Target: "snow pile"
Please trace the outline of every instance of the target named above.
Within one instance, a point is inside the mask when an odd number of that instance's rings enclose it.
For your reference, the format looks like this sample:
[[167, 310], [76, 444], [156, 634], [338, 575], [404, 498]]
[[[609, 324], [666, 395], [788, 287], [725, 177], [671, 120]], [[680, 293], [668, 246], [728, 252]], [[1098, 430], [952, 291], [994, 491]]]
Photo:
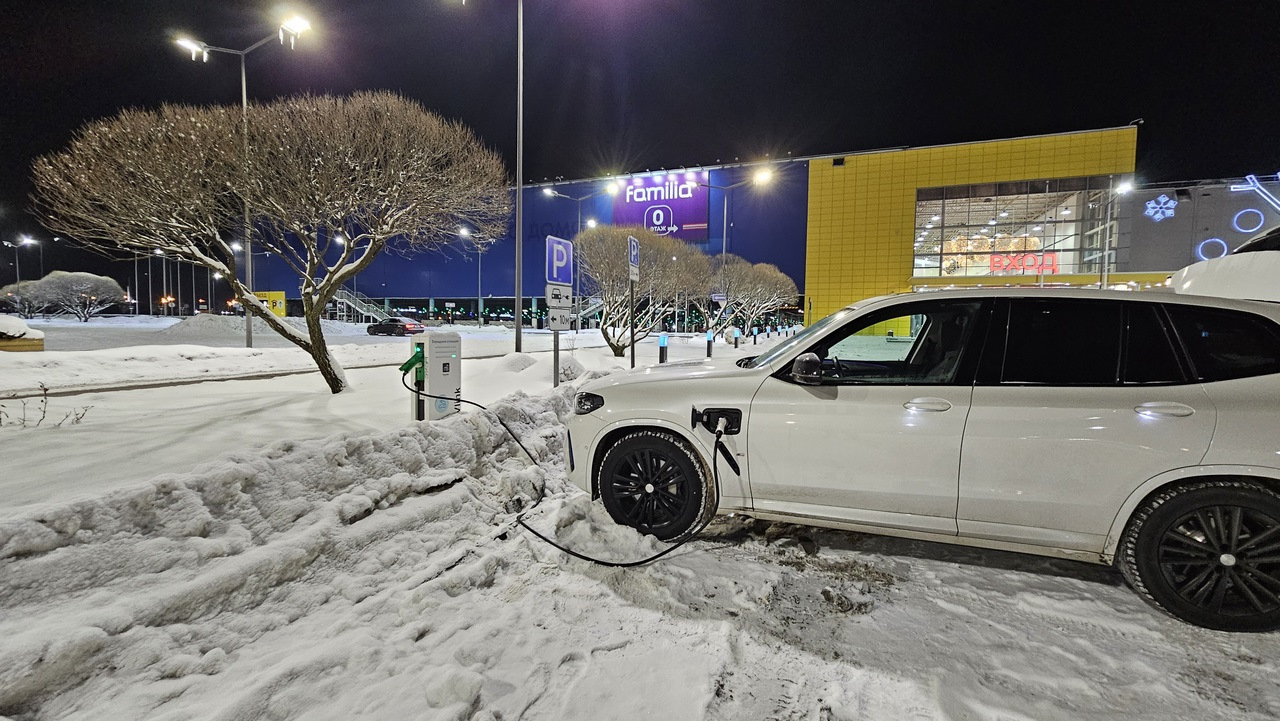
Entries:
[[7, 338], [21, 338], [35, 340], [44, 338], [44, 334], [42, 331], [29, 328], [22, 318], [16, 316], [4, 315], [0, 315], [0, 339]]
[[612, 523], [600, 505], [568, 486], [562, 475], [559, 421], [574, 390], [568, 386], [536, 397], [516, 395], [492, 405], [542, 463], [533, 467], [489, 414], [475, 412], [374, 435], [347, 432], [316, 441], [284, 442], [89, 500], [49, 505], [0, 524], [0, 717], [73, 719], [527, 719], [887, 719], [1274, 718], [1280, 711], [1276, 682], [1280, 643], [1273, 635], [1226, 635], [1197, 629], [1153, 613], [1102, 567], [729, 518], [655, 566], [612, 570], [569, 558], [513, 525], [511, 499], [547, 494], [528, 522], [574, 550], [619, 561], [652, 554], [661, 544]]
[[[245, 322], [242, 316], [227, 316], [208, 314], [199, 314], [185, 319], [165, 329], [158, 331], [157, 335], [173, 337], [203, 338], [226, 337], [243, 337], [245, 333]], [[367, 326], [326, 319], [320, 319], [321, 327], [326, 338], [337, 336], [367, 335]], [[307, 329], [304, 318], [286, 317], [283, 321], [306, 333]], [[275, 334], [260, 319], [255, 321], [255, 330]]]

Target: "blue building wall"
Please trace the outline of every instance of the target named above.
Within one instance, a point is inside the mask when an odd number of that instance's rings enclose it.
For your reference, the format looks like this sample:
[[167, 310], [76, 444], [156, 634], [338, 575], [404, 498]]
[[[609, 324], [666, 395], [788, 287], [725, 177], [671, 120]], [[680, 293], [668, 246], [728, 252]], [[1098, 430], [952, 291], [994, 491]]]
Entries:
[[[771, 182], [763, 187], [748, 183], [729, 192], [729, 232], [726, 245], [723, 223], [725, 191], [711, 188], [708, 196], [708, 242], [693, 244], [713, 256], [723, 248], [750, 261], [772, 263], [793, 279], [803, 293], [807, 215], [808, 162], [792, 162], [775, 169]], [[394, 250], [385, 252], [348, 287], [374, 298], [475, 298], [478, 289], [485, 296], [510, 298], [514, 292], [514, 253], [511, 226], [503, 238], [487, 248], [480, 260], [477, 279], [477, 253], [460, 243], [437, 252], [402, 255]], [[544, 284], [544, 252], [546, 235], [572, 239], [579, 226], [579, 203], [572, 198], [581, 198], [581, 221], [584, 228], [589, 218], [605, 224], [612, 222], [613, 197], [605, 191], [610, 179], [551, 183], [554, 190], [570, 199], [544, 195], [543, 185], [524, 188], [524, 214], [523, 296], [541, 296]], [[299, 298], [299, 279], [278, 259], [269, 255], [255, 255], [257, 288], [261, 290], [284, 290], [289, 298]], [[760, 166], [710, 169], [710, 185], [725, 187], [750, 179]]]

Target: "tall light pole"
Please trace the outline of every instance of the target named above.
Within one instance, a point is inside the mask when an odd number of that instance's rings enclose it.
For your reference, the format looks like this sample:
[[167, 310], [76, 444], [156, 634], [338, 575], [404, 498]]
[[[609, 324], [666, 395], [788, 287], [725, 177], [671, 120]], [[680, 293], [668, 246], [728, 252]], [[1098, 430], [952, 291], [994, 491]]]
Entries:
[[[281, 24], [276, 32], [242, 50], [238, 50], [213, 46], [187, 38], [180, 38], [175, 41], [177, 45], [191, 52], [192, 61], [200, 59], [206, 63], [210, 52], [215, 52], [239, 56], [242, 103], [242, 125], [244, 157], [247, 161], [249, 151], [247, 108], [247, 87], [245, 59], [249, 54], [277, 37], [282, 45], [287, 35], [290, 49], [294, 48], [297, 37], [310, 28], [310, 23], [299, 16], [293, 16]], [[252, 294], [254, 285], [252, 254], [250, 208], [245, 198], [243, 222], [245, 257], [245, 280], [246, 290]], [[253, 347], [252, 316], [245, 305], [245, 339], [246, 347]]]
[[[523, 0], [517, 0], [517, 80], [516, 147], [515, 220], [514, 244], [515, 242], [514, 306], [515, 335], [514, 346], [515, 352], [522, 352], [523, 298], [522, 290], [523, 236], [523, 112], [524, 66], [524, 21]], [[462, 4], [466, 5], [466, 0], [462, 0]]]
[[699, 182], [699, 185], [724, 191], [723, 210], [722, 246], [720, 259], [722, 263], [727, 252], [727, 244], [729, 232], [728, 217], [728, 210], [731, 191], [737, 188], [750, 184], [763, 185], [769, 183], [772, 178], [772, 170], [763, 169], [756, 172], [753, 177], [727, 186], [722, 186]]
[[1109, 178], [1108, 199], [1106, 213], [1106, 230], [1103, 234], [1103, 243], [1099, 287], [1105, 289], [1109, 283], [1110, 259], [1111, 247], [1113, 243], [1112, 207], [1116, 197], [1126, 195], [1133, 190], [1134, 186], [1131, 181], [1125, 180], [1116, 185], [1112, 186], [1113, 178]]

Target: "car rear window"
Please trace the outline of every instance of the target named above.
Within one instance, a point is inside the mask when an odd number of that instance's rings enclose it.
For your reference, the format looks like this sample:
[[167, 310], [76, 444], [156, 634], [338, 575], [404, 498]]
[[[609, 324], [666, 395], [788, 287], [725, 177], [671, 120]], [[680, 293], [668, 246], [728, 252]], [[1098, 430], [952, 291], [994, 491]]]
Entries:
[[1273, 321], [1249, 313], [1224, 309], [1206, 308], [1170, 303], [1166, 308], [1176, 330], [1190, 357], [1197, 377], [1202, 381], [1210, 382], [1280, 373], [1280, 330]]

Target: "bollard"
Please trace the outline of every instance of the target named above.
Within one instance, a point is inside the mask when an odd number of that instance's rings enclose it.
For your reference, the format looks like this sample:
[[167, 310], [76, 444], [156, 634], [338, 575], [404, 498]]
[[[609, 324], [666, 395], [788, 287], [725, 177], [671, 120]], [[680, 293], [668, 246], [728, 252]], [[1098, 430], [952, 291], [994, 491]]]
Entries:
[[741, 333], [740, 329], [735, 327], [733, 332], [734, 340], [734, 345], [735, 349], [738, 349], [740, 340]]
[[668, 334], [659, 334], [659, 364], [663, 364], [667, 362], [668, 358]]
[[752, 327], [752, 333], [753, 345], [758, 345], [758, 337], [759, 327]]
[[707, 350], [707, 358], [712, 358], [712, 352], [714, 339], [714, 335], [713, 331], [709, 330], [706, 332]]

